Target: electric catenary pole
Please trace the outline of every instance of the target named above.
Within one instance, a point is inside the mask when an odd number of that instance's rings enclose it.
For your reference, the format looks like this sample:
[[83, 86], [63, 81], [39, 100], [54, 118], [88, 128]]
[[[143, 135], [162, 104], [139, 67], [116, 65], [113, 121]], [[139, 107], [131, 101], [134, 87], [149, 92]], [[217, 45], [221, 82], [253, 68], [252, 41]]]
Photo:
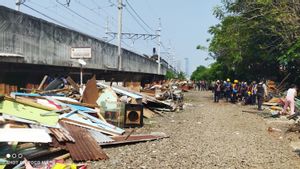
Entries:
[[159, 26], [157, 31], [158, 37], [158, 74], [160, 74], [161, 70], [161, 20], [159, 17]]
[[122, 69], [122, 50], [121, 46], [122, 38], [122, 13], [123, 7], [122, 0], [118, 0], [118, 70], [121, 71]]

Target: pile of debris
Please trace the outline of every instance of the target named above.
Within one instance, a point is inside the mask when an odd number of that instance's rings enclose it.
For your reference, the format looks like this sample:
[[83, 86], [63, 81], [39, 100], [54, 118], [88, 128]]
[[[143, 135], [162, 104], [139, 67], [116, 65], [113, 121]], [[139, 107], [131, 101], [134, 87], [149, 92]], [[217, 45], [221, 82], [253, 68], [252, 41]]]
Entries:
[[[168, 111], [174, 111], [182, 108], [183, 102], [183, 96], [182, 91], [178, 83], [173, 81], [165, 82], [159, 85], [149, 85], [143, 89], [138, 85], [131, 83], [131, 87], [126, 88], [112, 83], [107, 84], [102, 81], [97, 81], [94, 75], [84, 86], [80, 86], [73, 81], [70, 77], [64, 78], [57, 78], [45, 86], [46, 76], [37, 89], [22, 89], [26, 92], [11, 92], [10, 95], [0, 96], [0, 158], [0, 167], [6, 165], [12, 168], [19, 168], [25, 165], [26, 167], [30, 166], [48, 168], [58, 168], [62, 165], [67, 165], [65, 160], [70, 158], [76, 162], [82, 162], [96, 160], [104, 160], [109, 158], [101, 147], [154, 140], [169, 137], [163, 133], [156, 133], [140, 135], [133, 135], [134, 130], [129, 130], [126, 132], [124, 128], [139, 127], [143, 127], [143, 117], [150, 118], [157, 114], [161, 114]], [[87, 167], [84, 163], [76, 167]], [[40, 162], [43, 158], [47, 162]]]

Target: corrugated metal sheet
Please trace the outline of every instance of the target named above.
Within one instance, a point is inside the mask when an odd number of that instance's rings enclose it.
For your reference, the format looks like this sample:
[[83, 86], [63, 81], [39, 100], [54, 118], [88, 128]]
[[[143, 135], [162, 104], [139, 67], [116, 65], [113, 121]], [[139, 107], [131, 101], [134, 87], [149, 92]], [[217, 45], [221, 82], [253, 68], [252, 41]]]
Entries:
[[64, 150], [68, 149], [66, 147], [66, 142], [59, 142], [53, 135], [52, 137], [52, 141], [51, 146], [56, 148], [60, 148]]
[[108, 135], [103, 134], [100, 132], [93, 130], [89, 130], [90, 135], [98, 142], [96, 143], [104, 143], [113, 142], [114, 140], [107, 136]]
[[56, 128], [49, 128], [49, 129], [56, 138], [57, 140], [62, 142], [65, 141], [75, 142], [75, 140], [70, 134], [68, 130], [67, 130], [63, 127], [62, 127], [58, 129]]
[[71, 136], [75, 139], [75, 143], [73, 143], [67, 142], [66, 145], [67, 149], [70, 153], [71, 156], [74, 161], [78, 161], [99, 160], [104, 160], [109, 158], [97, 143], [95, 139], [89, 134], [88, 130], [77, 126], [62, 122], [61, 122], [64, 127], [70, 132]]
[[166, 138], [169, 136], [165, 136], [149, 135], [132, 135], [130, 136], [126, 139], [127, 136], [117, 136], [111, 137], [114, 141], [115, 142], [104, 143], [99, 144], [101, 145], [116, 145], [125, 144], [141, 142], [156, 140], [164, 138]]
[[113, 125], [96, 118], [86, 113], [79, 111], [74, 112], [76, 111], [64, 114], [63, 114], [59, 117], [65, 121], [71, 122], [75, 125], [79, 126], [83, 126], [87, 128], [91, 128], [91, 127], [96, 129], [103, 130], [105, 133], [113, 135], [119, 135], [124, 133], [126, 131]]
[[65, 128], [61, 126], [60, 128], [49, 128], [39, 125], [34, 124], [30, 124], [31, 129], [32, 128], [39, 129], [43, 129], [47, 131], [47, 133], [51, 134], [58, 140], [56, 141], [62, 142], [66, 142], [70, 141], [71, 142], [75, 142], [74, 138], [70, 135], [70, 134]]
[[[140, 95], [136, 94], [132, 92], [126, 91], [128, 90], [120, 89], [122, 88], [118, 86], [115, 86], [111, 87], [115, 92], [120, 94], [124, 95], [137, 99], [141, 99], [144, 98]], [[110, 87], [110, 86], [103, 83], [98, 82], [97, 85], [103, 87], [107, 88]]]

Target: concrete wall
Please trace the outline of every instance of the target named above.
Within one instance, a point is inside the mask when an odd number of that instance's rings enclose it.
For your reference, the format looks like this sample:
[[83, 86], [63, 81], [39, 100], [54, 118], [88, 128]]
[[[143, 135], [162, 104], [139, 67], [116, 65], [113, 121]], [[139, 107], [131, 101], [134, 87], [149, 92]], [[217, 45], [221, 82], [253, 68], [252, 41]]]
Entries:
[[[21, 13], [5, 7], [0, 6], [0, 56], [0, 62], [18, 62], [32, 64], [58, 66], [77, 67], [79, 66], [76, 60], [70, 58], [71, 48], [74, 47], [91, 47], [92, 51], [92, 59], [86, 59], [87, 64], [85, 68], [107, 70], [116, 70], [118, 66], [117, 48], [116, 46], [95, 38], [57, 25], [29, 15]], [[157, 74], [157, 63], [154, 61], [130, 51], [123, 49], [123, 71], [132, 72], [139, 72], [153, 74]], [[165, 66], [162, 66], [161, 74], [165, 74], [167, 69]], [[3, 53], [16, 54], [16, 56], [10, 56], [4, 57]]]

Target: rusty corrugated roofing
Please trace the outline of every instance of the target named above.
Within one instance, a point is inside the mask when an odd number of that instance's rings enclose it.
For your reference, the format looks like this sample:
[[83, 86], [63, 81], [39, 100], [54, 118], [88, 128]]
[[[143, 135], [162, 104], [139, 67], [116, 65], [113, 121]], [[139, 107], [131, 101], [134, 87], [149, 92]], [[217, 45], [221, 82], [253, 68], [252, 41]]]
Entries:
[[61, 122], [64, 127], [68, 130], [71, 136], [75, 139], [75, 143], [67, 142], [66, 145], [67, 148], [70, 153], [71, 156], [74, 161], [79, 161], [98, 160], [104, 160], [109, 158], [97, 143], [95, 139], [91, 136], [87, 129], [82, 128], [77, 126], [62, 122]]
[[61, 129], [53, 128], [49, 128], [49, 129], [53, 135], [57, 138], [57, 140], [61, 142], [66, 141], [75, 142], [74, 138], [70, 135], [68, 131], [62, 128]]
[[59, 142], [53, 135], [52, 137], [52, 141], [51, 146], [55, 147], [56, 148], [60, 148], [66, 150], [67, 148], [66, 149], [66, 144], [65, 143], [67, 142]]
[[100, 143], [100, 145], [108, 145], [106, 146], [111, 145], [116, 145], [125, 144], [141, 142], [156, 140], [164, 138], [166, 138], [169, 136], [160, 136], [148, 134], [144, 135], [132, 135], [130, 136], [126, 139], [127, 136], [116, 136], [110, 137], [115, 141], [106, 143]]
[[48, 133], [54, 136], [57, 140], [57, 141], [62, 142], [75, 142], [74, 138], [72, 138], [72, 137], [68, 131], [62, 126], [59, 128], [49, 128], [39, 125], [34, 124], [30, 124], [31, 129], [32, 128], [41, 129], [45, 129], [47, 132]]

